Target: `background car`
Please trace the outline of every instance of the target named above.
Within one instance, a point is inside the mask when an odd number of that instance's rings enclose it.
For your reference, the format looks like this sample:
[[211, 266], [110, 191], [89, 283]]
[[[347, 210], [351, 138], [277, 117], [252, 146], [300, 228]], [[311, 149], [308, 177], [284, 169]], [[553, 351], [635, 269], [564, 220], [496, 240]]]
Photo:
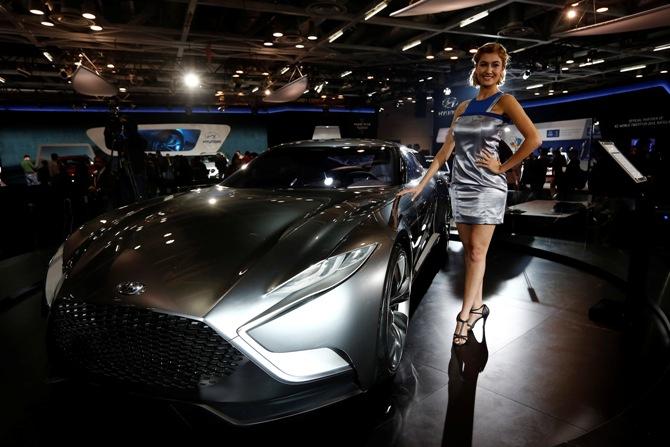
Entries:
[[267, 421], [311, 410], [368, 390], [396, 373], [401, 360], [409, 323], [409, 304], [412, 282], [431, 250], [447, 244], [448, 210], [442, 198], [447, 189], [441, 178], [433, 178], [417, 200], [397, 192], [419, 182], [425, 172], [414, 151], [393, 143], [375, 140], [324, 140], [286, 144], [268, 150], [218, 185], [139, 203], [102, 216], [86, 224], [70, 236], [51, 261], [45, 290], [50, 309], [48, 338], [54, 371], [157, 397], [195, 403], [236, 424], [247, 424]]

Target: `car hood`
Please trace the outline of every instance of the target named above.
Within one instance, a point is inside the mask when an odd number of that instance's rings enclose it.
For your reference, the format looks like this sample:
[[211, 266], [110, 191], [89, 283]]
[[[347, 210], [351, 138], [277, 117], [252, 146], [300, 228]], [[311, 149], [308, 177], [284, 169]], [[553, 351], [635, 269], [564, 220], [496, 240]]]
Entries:
[[[390, 188], [349, 191], [277, 191], [236, 189], [217, 186], [148, 202], [103, 216], [84, 225], [67, 240], [65, 250], [67, 275], [60, 294], [90, 302], [127, 304], [198, 317], [202, 317], [251, 270], [270, 285], [285, 280], [313, 263], [328, 256], [366, 214], [390, 200], [396, 192]], [[146, 287], [140, 295], [123, 295], [116, 288], [124, 282], [140, 282]], [[262, 260], [267, 264], [268, 258], [272, 260], [266, 276], [252, 268]]]

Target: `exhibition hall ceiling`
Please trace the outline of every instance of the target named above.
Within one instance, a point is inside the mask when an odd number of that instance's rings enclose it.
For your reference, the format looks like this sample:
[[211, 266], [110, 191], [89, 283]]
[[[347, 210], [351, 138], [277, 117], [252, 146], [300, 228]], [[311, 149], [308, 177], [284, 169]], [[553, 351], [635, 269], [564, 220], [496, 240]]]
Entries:
[[[119, 91], [111, 100], [123, 105], [238, 106], [263, 107], [266, 95], [306, 74], [308, 86], [295, 102], [315, 105], [376, 106], [402, 100], [430, 97], [435, 90], [465, 85], [472, 64], [470, 51], [484, 43], [497, 40], [509, 49], [512, 59], [504, 89], [524, 99], [579, 92], [603, 86], [620, 85], [648, 79], [667, 79], [670, 57], [670, 5], [665, 1], [639, 0], [622, 1], [600, 0], [565, 1], [529, 0], [476, 1], [404, 0], [381, 1], [311, 0], [54, 0], [48, 1], [0, 0], [0, 104], [107, 104], [111, 99], [80, 94], [73, 90], [72, 75], [80, 64], [99, 74]], [[395, 13], [411, 4], [434, 13], [409, 16]], [[183, 79], [189, 75], [192, 86], [188, 88]], [[457, 4], [461, 9], [443, 11]]]

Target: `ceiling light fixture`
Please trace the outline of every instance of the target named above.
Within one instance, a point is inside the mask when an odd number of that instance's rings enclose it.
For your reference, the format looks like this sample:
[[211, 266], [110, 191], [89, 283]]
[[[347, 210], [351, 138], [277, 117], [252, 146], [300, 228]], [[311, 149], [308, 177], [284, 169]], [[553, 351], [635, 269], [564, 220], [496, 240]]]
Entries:
[[285, 66], [280, 70], [280, 74], [282, 75], [286, 73], [289, 69], [289, 66]]
[[561, 70], [564, 71], [568, 71], [569, 69], [569, 67], [561, 67]]
[[429, 76], [425, 79], [430, 80], [434, 79], [433, 78], [432, 76]]
[[81, 11], [81, 15], [85, 18], [91, 20], [95, 20], [96, 16], [95, 11], [96, 13], [94, 2], [92, 1], [86, 0], [82, 2]]
[[653, 51], [660, 51], [670, 49], [670, 43], [662, 45], [659, 46], [656, 46]]
[[331, 43], [333, 42], [343, 35], [343, 30], [338, 30], [338, 31], [329, 36], [328, 40], [330, 44]]
[[259, 89], [259, 87], [257, 86], [252, 89], [252, 93], [254, 93], [258, 91]]
[[469, 50], [469, 53], [472, 54], [476, 54], [478, 50], [475, 48], [473, 48]]
[[596, 9], [596, 12], [600, 13], [604, 13], [604, 12], [608, 11], [609, 8], [607, 7], [601, 7]]
[[577, 15], [577, 14], [576, 10], [571, 8], [566, 13], [567, 18], [570, 19], [574, 19]]
[[634, 66], [625, 67], [621, 69], [620, 68], [620, 72], [624, 72], [637, 70], [646, 68], [646, 65], [636, 65]]
[[269, 76], [269, 72], [262, 72], [261, 75], [264, 76]]
[[444, 49], [444, 51], [452, 51], [453, 49], [453, 47], [447, 46], [445, 46]]
[[46, 59], [50, 62], [53, 62], [53, 56], [47, 51], [43, 51], [43, 53], [42, 53]]
[[457, 60], [458, 58], [458, 56], [451, 56], [450, 59], [453, 60]]
[[667, 74], [668, 72], [668, 70], [666, 69], [664, 69], [659, 72], [662, 74]]
[[53, 23], [50, 21], [45, 20], [40, 22], [43, 26], [52, 27], [54, 27], [54, 23]]
[[526, 80], [532, 75], [531, 70], [528, 69], [523, 72], [522, 77], [525, 81]]
[[340, 75], [341, 78], [345, 77], [351, 74], [352, 72], [351, 70], [347, 70], [343, 72]]
[[374, 76], [372, 75], [367, 75], [367, 79], [370, 80], [374, 79]]
[[641, 78], [644, 76], [642, 74], [638, 74], [637, 73], [636, 78]]
[[231, 76], [234, 78], [239, 78], [240, 76], [240, 75], [236, 73]]
[[459, 24], [459, 27], [464, 27], [479, 20], [488, 16], [490, 11], [486, 10], [485, 10], [466, 19], [461, 21]]
[[543, 84], [535, 84], [526, 87], [527, 90], [539, 88], [543, 87]]
[[110, 63], [106, 65], [108, 67], [106, 68], [114, 69], [115, 67], [116, 66], [112, 63]]
[[318, 39], [318, 37], [314, 23], [310, 20], [307, 35], [307, 39], [311, 41], [319, 40]]
[[103, 29], [102, 26], [95, 24], [90, 26], [90, 29], [94, 31], [101, 31]]
[[266, 46], [273, 46], [273, 42], [272, 42], [268, 40], [266, 41], [264, 41], [263, 45]]
[[120, 87], [119, 90], [119, 92], [124, 93], [128, 90], [124, 87]]
[[407, 44], [403, 46], [402, 51], [405, 51], [412, 48], [417, 46], [421, 44], [422, 42], [422, 41], [418, 39], [413, 41], [412, 41]]
[[29, 5], [29, 12], [35, 15], [45, 15], [43, 2], [39, 0], [30, 0]]
[[433, 54], [432, 47], [431, 45], [428, 45], [426, 52], [425, 58], [428, 60], [432, 60], [435, 59], [435, 55]]
[[244, 72], [243, 70], [239, 69], [234, 72], [238, 74], [243, 74]]
[[295, 47], [299, 49], [301, 49], [305, 48], [305, 45], [301, 44], [296, 44]]
[[276, 31], [272, 33], [272, 36], [275, 37], [283, 37], [283, 33], [279, 31]]
[[267, 96], [271, 94], [271, 90], [269, 89], [265, 89], [264, 91], [264, 95], [266, 95]]
[[189, 88], [194, 88], [200, 85], [200, 79], [198, 75], [193, 72], [189, 72], [184, 75], [183, 80], [184, 84]]
[[5, 78], [0, 76], [0, 83], [3, 84], [6, 82]]
[[368, 20], [380, 12], [388, 6], [388, 2], [386, 1], [382, 1], [375, 6], [366, 13], [364, 20], [366, 21]]
[[574, 62], [574, 60], [573, 59], [570, 59], [566, 60], [566, 63], [569, 64], [573, 64]]

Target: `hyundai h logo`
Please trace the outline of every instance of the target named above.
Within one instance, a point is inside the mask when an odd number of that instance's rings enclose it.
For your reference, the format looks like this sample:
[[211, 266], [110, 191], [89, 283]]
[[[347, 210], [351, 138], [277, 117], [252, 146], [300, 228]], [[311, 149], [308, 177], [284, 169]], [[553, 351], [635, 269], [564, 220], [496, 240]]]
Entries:
[[116, 291], [123, 295], [139, 295], [145, 292], [145, 285], [139, 282], [130, 281], [121, 283], [116, 286]]

